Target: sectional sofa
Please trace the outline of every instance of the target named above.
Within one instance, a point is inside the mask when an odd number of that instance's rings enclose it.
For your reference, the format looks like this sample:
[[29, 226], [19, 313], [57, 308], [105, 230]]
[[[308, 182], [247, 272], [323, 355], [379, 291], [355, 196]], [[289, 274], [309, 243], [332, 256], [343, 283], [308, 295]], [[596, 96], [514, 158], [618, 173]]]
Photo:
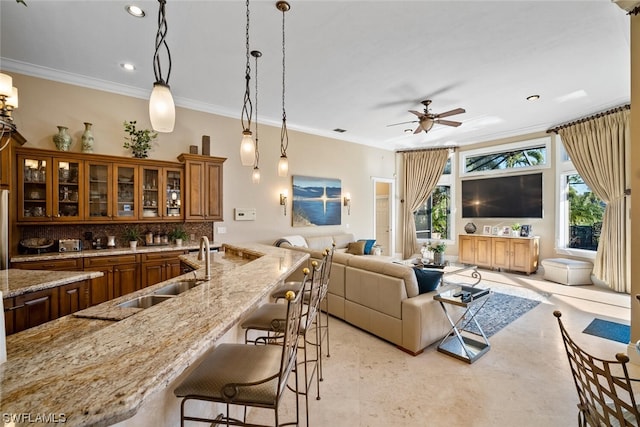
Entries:
[[[354, 235], [350, 233], [320, 236], [287, 236], [277, 240], [275, 244], [281, 247], [309, 253], [312, 259], [322, 259], [322, 251], [335, 243], [336, 249], [334, 254], [327, 299], [328, 312], [332, 315], [392, 343], [410, 354], [417, 355], [426, 347], [441, 339], [449, 331], [450, 326], [438, 302], [433, 300], [434, 295], [455, 285], [443, 283], [435, 291], [419, 294], [419, 287], [414, 270], [408, 265], [399, 264], [391, 257], [371, 255], [355, 255], [347, 252], [348, 245], [356, 240]], [[300, 269], [291, 275], [290, 280], [301, 280], [302, 273]]]

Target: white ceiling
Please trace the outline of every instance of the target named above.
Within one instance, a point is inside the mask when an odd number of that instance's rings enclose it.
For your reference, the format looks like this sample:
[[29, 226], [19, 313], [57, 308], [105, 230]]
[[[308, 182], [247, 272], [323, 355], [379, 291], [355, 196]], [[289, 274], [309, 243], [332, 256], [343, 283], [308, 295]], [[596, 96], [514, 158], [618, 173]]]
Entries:
[[[534, 132], [630, 101], [630, 61], [629, 16], [609, 0], [567, 1], [334, 1], [290, 0], [291, 10], [286, 13], [286, 111], [288, 128], [392, 150], [451, 144], [460, 145]], [[28, 8], [12, 0], [0, 0], [0, 69], [147, 98], [154, 80], [152, 64], [158, 7], [158, 1], [76, 1], [26, 0]], [[176, 105], [239, 118], [243, 100], [245, 63], [245, 2], [240, 0], [212, 1], [168, 0], [166, 6], [168, 29], [167, 39], [174, 62], [170, 82]], [[282, 14], [275, 7], [275, 1], [252, 0], [251, 5], [251, 47], [264, 53], [259, 62], [259, 123], [279, 126], [282, 114]], [[462, 106], [467, 113], [448, 118], [464, 123], [458, 128], [437, 125], [427, 134], [407, 134], [402, 131], [417, 124], [386, 126], [415, 119], [407, 110], [423, 108], [419, 101], [432, 98], [432, 112], [438, 113]], [[143, 19], [126, 14], [125, 4], [139, 4], [148, 14]], [[125, 72], [119, 64], [127, 61], [136, 64], [136, 72]], [[542, 96], [536, 103], [524, 100], [533, 93]], [[346, 129], [345, 134], [334, 133], [334, 128]]]

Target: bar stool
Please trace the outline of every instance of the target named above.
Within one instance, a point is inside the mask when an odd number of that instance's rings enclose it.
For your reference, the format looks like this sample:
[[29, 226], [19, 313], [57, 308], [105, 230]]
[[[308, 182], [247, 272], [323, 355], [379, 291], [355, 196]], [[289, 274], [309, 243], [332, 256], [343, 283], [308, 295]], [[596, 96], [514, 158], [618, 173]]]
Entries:
[[[296, 421], [280, 424], [278, 413], [279, 404], [291, 372], [294, 371], [296, 393], [298, 388], [297, 353], [302, 314], [303, 290], [308, 281], [306, 275], [297, 293], [291, 292], [286, 297], [287, 303], [282, 305], [285, 309], [283, 316], [283, 333], [280, 346], [236, 344], [221, 344], [208, 353], [200, 364], [174, 391], [175, 396], [183, 398], [181, 404], [181, 427], [184, 427], [184, 420], [231, 425], [247, 425], [246, 421], [247, 407], [256, 407], [274, 409], [275, 426], [299, 424], [299, 402], [296, 394]], [[226, 414], [221, 414], [215, 419], [210, 419], [185, 415], [185, 403], [190, 400], [198, 400], [226, 404]], [[229, 417], [230, 404], [244, 406], [243, 421]]]
[[[303, 350], [304, 380], [304, 391], [296, 391], [305, 396], [306, 420], [309, 426], [309, 410], [308, 397], [311, 384], [315, 374], [317, 387], [317, 399], [319, 399], [319, 383], [318, 379], [319, 363], [321, 356], [318, 343], [319, 338], [319, 329], [314, 326], [319, 308], [322, 282], [321, 269], [315, 259], [312, 263], [311, 278], [303, 289], [303, 300], [308, 299], [304, 305], [300, 329], [300, 337], [299, 348]], [[285, 307], [283, 303], [267, 303], [259, 307], [246, 317], [240, 325], [245, 331], [245, 343], [260, 343], [275, 344], [279, 343], [283, 333], [281, 321]], [[251, 340], [249, 336], [252, 331], [264, 332], [265, 334]], [[316, 332], [315, 342], [309, 342], [309, 332], [312, 328]], [[315, 357], [309, 356], [310, 350], [308, 345], [312, 345], [316, 352]], [[303, 269], [306, 277], [309, 273], [309, 269]], [[313, 369], [308, 369], [311, 363]]]

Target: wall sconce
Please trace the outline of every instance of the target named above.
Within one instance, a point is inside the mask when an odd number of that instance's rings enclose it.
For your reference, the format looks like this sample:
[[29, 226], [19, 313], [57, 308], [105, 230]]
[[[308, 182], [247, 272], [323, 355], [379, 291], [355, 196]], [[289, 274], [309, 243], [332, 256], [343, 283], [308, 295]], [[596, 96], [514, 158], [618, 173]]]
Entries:
[[13, 123], [13, 119], [12, 114], [13, 110], [18, 108], [18, 89], [12, 86], [13, 82], [12, 77], [4, 73], [0, 73], [0, 128], [2, 132], [15, 130], [15, 126]]
[[343, 199], [343, 204], [348, 210], [348, 215], [350, 215], [350, 211], [351, 197], [349, 193], [346, 193]]
[[283, 207], [285, 217], [286, 215], [286, 210], [287, 198], [288, 194], [287, 190], [282, 190], [284, 191], [280, 193], [280, 205], [284, 206]]

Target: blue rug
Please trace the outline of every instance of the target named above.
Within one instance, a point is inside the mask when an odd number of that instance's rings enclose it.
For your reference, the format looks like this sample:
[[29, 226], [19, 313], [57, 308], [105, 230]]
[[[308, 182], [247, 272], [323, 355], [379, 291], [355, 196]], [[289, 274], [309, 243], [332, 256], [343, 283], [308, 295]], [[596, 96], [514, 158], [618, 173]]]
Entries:
[[630, 326], [628, 325], [596, 318], [582, 331], [584, 333], [615, 341], [626, 344], [630, 343]]
[[[490, 337], [521, 316], [538, 305], [541, 302], [526, 298], [494, 292], [489, 299], [476, 315], [477, 320], [481, 326], [487, 337]], [[471, 322], [465, 326], [464, 330], [475, 334], [480, 335], [474, 323]]]

